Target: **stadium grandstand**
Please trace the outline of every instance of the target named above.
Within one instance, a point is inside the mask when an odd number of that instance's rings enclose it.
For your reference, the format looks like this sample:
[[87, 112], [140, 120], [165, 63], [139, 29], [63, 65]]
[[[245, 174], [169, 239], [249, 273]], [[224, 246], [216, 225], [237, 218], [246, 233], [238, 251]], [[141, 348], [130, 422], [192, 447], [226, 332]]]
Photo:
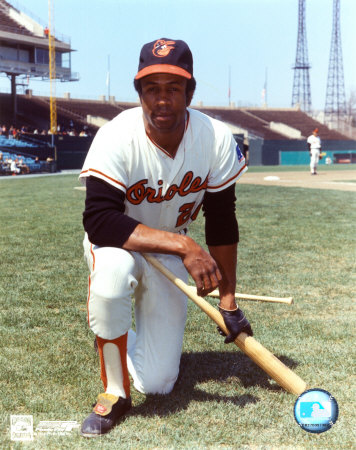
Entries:
[[[50, 97], [36, 96], [28, 88], [25, 94], [18, 95], [16, 91], [17, 80], [29, 77], [35, 77], [45, 80], [49, 75], [48, 39], [45, 26], [38, 23], [22, 11], [4, 0], [0, 0], [0, 72], [6, 74], [11, 80], [11, 93], [0, 93], [0, 148], [4, 165], [5, 158], [25, 161], [30, 172], [42, 170], [50, 171], [81, 168], [94, 135], [98, 128], [126, 109], [138, 106], [138, 103], [127, 103], [116, 101], [114, 97], [89, 100], [71, 98], [69, 92], [62, 98], [56, 98], [58, 133], [54, 136], [50, 134]], [[347, 134], [329, 128], [296, 107], [283, 109], [219, 107], [207, 106], [200, 104], [192, 107], [227, 123], [247, 157], [249, 165], [308, 164], [310, 155], [307, 150], [306, 139], [317, 127], [323, 143], [323, 151], [332, 163], [356, 163], [356, 137], [354, 129]], [[71, 52], [70, 39], [56, 35], [56, 78], [61, 81], [78, 80], [78, 75], [71, 71]], [[11, 174], [11, 164], [7, 164], [1, 174]]]

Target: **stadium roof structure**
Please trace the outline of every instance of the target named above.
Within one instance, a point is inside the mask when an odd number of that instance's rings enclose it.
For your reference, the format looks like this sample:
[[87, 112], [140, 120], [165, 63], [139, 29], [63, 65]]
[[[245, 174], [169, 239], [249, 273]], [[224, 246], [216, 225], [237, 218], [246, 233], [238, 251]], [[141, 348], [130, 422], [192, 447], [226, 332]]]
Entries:
[[[31, 17], [31, 13], [23, 12], [23, 8], [20, 9], [13, 6], [5, 0], [0, 0], [0, 72], [5, 73], [12, 78], [12, 92], [14, 89], [14, 77], [21, 76], [25, 78], [39, 78], [45, 80], [50, 79], [49, 68], [49, 44], [48, 34], [46, 34], [46, 25], [42, 25]], [[79, 79], [78, 74], [71, 72], [71, 53], [73, 50], [70, 43], [70, 39], [59, 35], [55, 34], [56, 70], [56, 79], [63, 81], [76, 81]]]
[[233, 133], [241, 133], [250, 137], [259, 138], [266, 140], [305, 139], [310, 135], [315, 128], [319, 128], [320, 134], [327, 140], [348, 140], [349, 138], [336, 130], [332, 130], [296, 107], [288, 108], [249, 108], [197, 107], [195, 108], [210, 116], [222, 121], [231, 126]]

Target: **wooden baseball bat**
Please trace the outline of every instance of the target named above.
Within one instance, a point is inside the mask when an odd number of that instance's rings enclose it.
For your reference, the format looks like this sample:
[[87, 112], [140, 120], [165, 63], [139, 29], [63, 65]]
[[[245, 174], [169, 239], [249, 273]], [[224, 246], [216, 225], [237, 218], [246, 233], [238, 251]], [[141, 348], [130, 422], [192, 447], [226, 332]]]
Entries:
[[[252, 337], [242, 331], [237, 337], [234, 342], [237, 346], [259, 366], [263, 370], [282, 387], [289, 392], [294, 394], [299, 395], [306, 390], [306, 384], [303, 380], [284, 364], [268, 350]], [[228, 334], [222, 315], [209, 303], [204, 299], [193, 292], [191, 287], [178, 278], [163, 265], [154, 257], [147, 254], [143, 254], [144, 258], [149, 262], [192, 300], [200, 308], [222, 329], [225, 334]]]
[[[235, 298], [238, 299], [244, 299], [246, 300], [257, 301], [275, 303], [283, 303], [291, 305], [293, 302], [293, 298], [291, 297], [281, 298], [277, 297], [265, 296], [261, 296], [249, 294], [239, 293], [235, 293]], [[219, 290], [215, 290], [207, 295], [211, 297], [215, 297], [219, 298]], [[194, 286], [193, 289], [195, 289]]]

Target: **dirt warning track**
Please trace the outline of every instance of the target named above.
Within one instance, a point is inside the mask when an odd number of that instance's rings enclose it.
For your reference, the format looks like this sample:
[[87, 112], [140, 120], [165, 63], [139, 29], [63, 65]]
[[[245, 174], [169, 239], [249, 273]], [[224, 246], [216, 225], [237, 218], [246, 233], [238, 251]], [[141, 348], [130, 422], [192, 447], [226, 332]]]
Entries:
[[330, 189], [356, 192], [356, 170], [324, 171], [320, 170], [317, 175], [312, 175], [308, 172], [256, 172], [254, 173], [249, 171], [242, 176], [238, 183], [245, 184], [270, 185], [274, 186], [297, 187], [319, 189]]

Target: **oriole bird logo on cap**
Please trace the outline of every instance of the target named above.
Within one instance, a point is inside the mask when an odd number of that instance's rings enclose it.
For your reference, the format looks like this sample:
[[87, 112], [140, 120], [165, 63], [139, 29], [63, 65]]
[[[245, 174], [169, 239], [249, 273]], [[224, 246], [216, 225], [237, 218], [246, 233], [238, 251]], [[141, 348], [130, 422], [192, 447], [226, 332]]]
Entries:
[[155, 42], [153, 46], [152, 52], [155, 56], [160, 57], [166, 57], [175, 47], [174, 48], [175, 41], [168, 41], [160, 39]]

